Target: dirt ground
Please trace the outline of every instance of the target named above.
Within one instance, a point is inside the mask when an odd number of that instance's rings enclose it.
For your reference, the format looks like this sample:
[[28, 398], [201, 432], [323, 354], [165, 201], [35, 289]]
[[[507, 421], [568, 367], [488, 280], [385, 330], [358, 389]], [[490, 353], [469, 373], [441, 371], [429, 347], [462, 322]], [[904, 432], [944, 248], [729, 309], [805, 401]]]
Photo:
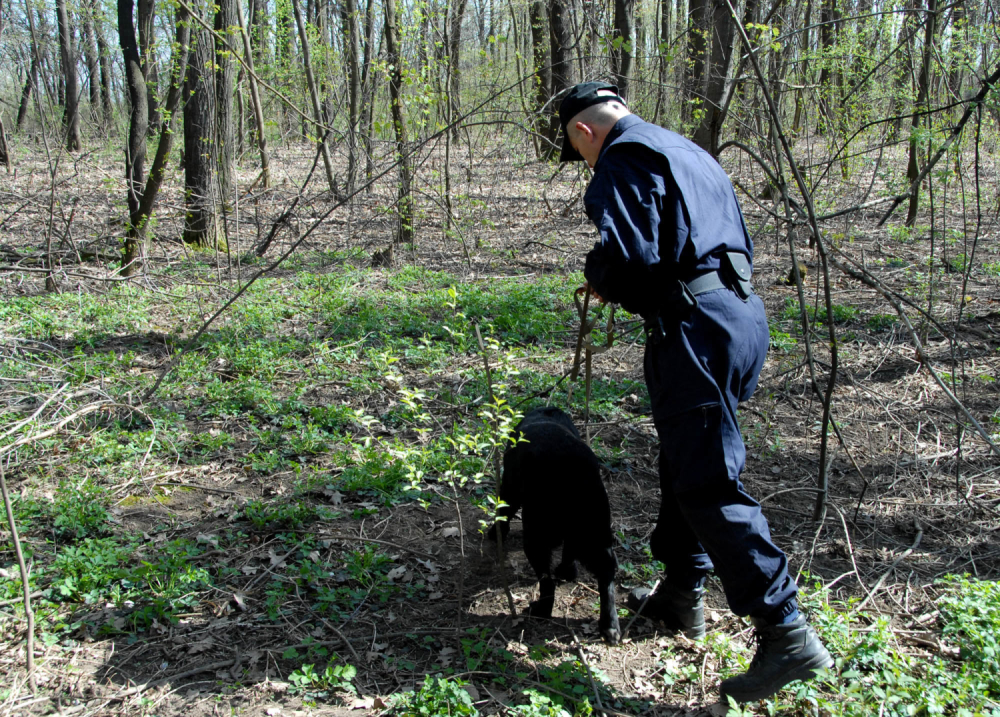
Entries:
[[[14, 677], [18, 699], [0, 707], [4, 713], [191, 715], [381, 714], [388, 695], [419, 685], [425, 676], [453, 667], [465, 681], [481, 714], [498, 714], [526, 684], [538, 683], [540, 664], [574, 659], [607, 675], [618, 706], [605, 705], [607, 714], [715, 715], [720, 665], [713, 649], [666, 633], [645, 619], [622, 618], [626, 640], [609, 648], [598, 635], [595, 584], [588, 575], [559, 588], [552, 622], [509, 616], [494, 549], [475, 528], [482, 513], [470, 505], [405, 503], [356, 519], [347, 508], [363, 498], [315, 493], [309, 500], [345, 508], [342, 519], [308, 528], [329, 547], [375, 544], [406, 567], [400, 583], [428, 586], [428, 598], [367, 606], [340, 626], [310, 613], [304, 594], [294, 620], [262, 621], [258, 604], [265, 575], [282, 564], [265, 539], [211, 559], [242, 571], [247, 580], [145, 639], [95, 637], [83, 629], [62, 645], [36, 646], [47, 673], [38, 699], [29, 701]], [[831, 267], [832, 300], [857, 312], [837, 328], [840, 340], [833, 416], [844, 444], [831, 436], [829, 505], [821, 523], [813, 522], [822, 405], [811, 390], [800, 344], [772, 349], [755, 397], [740, 410], [749, 455], [743, 481], [759, 501], [800, 585], [830, 584], [829, 600], [868, 599], [867, 612], [890, 619], [911, 650], [939, 653], [942, 644], [923, 626], [941, 575], [958, 572], [994, 580], [1000, 572], [1000, 463], [925, 368], [905, 326], [888, 318], [884, 327], [872, 318], [895, 314], [878, 293]], [[941, 373], [961, 372], [955, 390], [961, 402], [997, 442], [1000, 399], [1000, 277], [979, 268], [1000, 259], [996, 209], [978, 219], [953, 196], [933, 221], [961, 233], [957, 243], [938, 242], [932, 259], [930, 231], [899, 241], [899, 215], [884, 228], [875, 227], [884, 204], [824, 224], [827, 241], [899, 294], [931, 309], [942, 330], [925, 321], [916, 326], [926, 359]], [[463, 220], [455, 237], [442, 238], [443, 209], [431, 179], [418, 184], [420, 212], [415, 250], [396, 250], [395, 263], [449, 271], [466, 282], [578, 272], [595, 236], [581, 208], [582, 170], [509, 159], [500, 149], [459, 153], [452, 169]], [[123, 197], [116, 154], [110, 148], [65, 161], [57, 206], [50, 205], [44, 157], [29, 158], [22, 148], [16, 175], [0, 175], [0, 244], [5, 256], [0, 290], [6, 298], [43, 294], [40, 233], [50, 220], [63, 225], [61, 291], [104, 292], [121, 227]], [[123, 529], [158, 539], [214, 533], [226, 525], [226, 516], [245, 501], [290, 491], [291, 477], [248, 475], [222, 460], [201, 466], [178, 465], [175, 481], [202, 489], [175, 491], [161, 501], [114, 509]], [[636, 398], [630, 420], [594, 421], [589, 428], [604, 446], [624, 448], [604, 469], [622, 564], [640, 565], [658, 511], [657, 439]], [[238, 257], [261, 238], [290, 203], [312, 155], [308, 147], [278, 145], [271, 160], [279, 179], [274, 189], [243, 196], [230, 221], [231, 253], [208, 259], [211, 269], [189, 281], [252, 276], [260, 265], [240, 267]], [[391, 242], [391, 191], [380, 185], [324, 221], [300, 249], [309, 253], [360, 248], [356, 263]], [[756, 237], [755, 284], [772, 317], [782, 317], [797, 291], [784, 282], [790, 266], [786, 233], [769, 222], [765, 211], [782, 211], [769, 200], [739, 196]], [[290, 691], [284, 653], [311, 640], [357, 666], [356, 696], [304, 698]], [[168, 179], [145, 283], [151, 292], [171, 290], [162, 268], [186, 257], [177, 237], [183, 202], [179, 176]], [[331, 204], [314, 183], [290, 220], [281, 225], [267, 258], [276, 258]], [[624, 339], [594, 361], [594, 376], [641, 380], [642, 347]], [[874, 177], [860, 168], [848, 181], [831, 172], [816, 195], [832, 210], [862, 203]], [[709, 630], [745, 645], [750, 627], [728, 611], [721, 585], [713, 577], [708, 592]], [[513, 524], [507, 565], [515, 607], [523, 610], [537, 586], [520, 549], [520, 523]], [[808, 302], [822, 305], [820, 263], [801, 226], [795, 244], [808, 269], [805, 288]], [[166, 360], [165, 342], [150, 334], [129, 344], [152, 370]], [[962, 271], [927, 271], [952, 264], [975, 234], [980, 258], [966, 284]], [[819, 384], [825, 390], [831, 357], [823, 325], [812, 334]], [[722, 161], [745, 188], [762, 186], [751, 166], [726, 155]], [[667, 648], [689, 675], [668, 687], [658, 677]], [[9, 643], [0, 650], [0, 661], [12, 676], [24, 655], [19, 645]], [[432, 151], [417, 171], [428, 178], [442, 169], [442, 152]], [[96, 605], [80, 622], [117, 618], [113, 610]], [[470, 649], [487, 657], [480, 669], [463, 672]], [[995, 205], [997, 173], [991, 172], [982, 195]], [[627, 573], [618, 588], [619, 605], [637, 581]], [[568, 331], [563, 339], [569, 364], [574, 336]], [[911, 289], [919, 280], [932, 285], [917, 297]], [[510, 664], [488, 663], [501, 648]], [[255, 174], [244, 168], [240, 186], [249, 186]]]

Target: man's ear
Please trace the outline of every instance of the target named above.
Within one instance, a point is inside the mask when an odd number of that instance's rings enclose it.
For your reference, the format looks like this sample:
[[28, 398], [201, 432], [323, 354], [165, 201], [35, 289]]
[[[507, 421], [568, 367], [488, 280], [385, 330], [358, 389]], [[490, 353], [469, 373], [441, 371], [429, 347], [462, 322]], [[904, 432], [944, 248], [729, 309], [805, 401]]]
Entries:
[[574, 126], [576, 130], [585, 136], [588, 142], [593, 140], [594, 134], [593, 129], [588, 125], [581, 121], [577, 121]]

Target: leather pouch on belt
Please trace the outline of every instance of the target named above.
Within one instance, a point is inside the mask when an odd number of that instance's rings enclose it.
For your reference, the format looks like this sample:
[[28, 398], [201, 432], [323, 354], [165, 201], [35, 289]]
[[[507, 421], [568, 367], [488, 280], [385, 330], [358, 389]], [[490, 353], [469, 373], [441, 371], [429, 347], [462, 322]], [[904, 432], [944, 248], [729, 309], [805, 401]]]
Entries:
[[732, 283], [734, 289], [743, 301], [747, 301], [753, 290], [751, 284], [752, 267], [746, 255], [740, 252], [726, 252], [723, 258], [722, 265], [723, 273]]

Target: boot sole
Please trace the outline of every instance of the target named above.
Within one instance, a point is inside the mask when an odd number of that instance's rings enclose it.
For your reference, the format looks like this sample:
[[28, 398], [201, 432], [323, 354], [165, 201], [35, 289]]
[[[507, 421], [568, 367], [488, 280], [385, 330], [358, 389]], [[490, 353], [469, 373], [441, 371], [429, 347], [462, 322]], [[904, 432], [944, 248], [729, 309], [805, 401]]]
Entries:
[[815, 656], [807, 662], [783, 674], [774, 680], [765, 688], [752, 692], [748, 691], [742, 692], [725, 689], [724, 685], [720, 687], [720, 700], [725, 704], [729, 696], [739, 703], [755, 702], [772, 696], [794, 681], [814, 679], [818, 670], [834, 667], [834, 662], [829, 653], [825, 651]]

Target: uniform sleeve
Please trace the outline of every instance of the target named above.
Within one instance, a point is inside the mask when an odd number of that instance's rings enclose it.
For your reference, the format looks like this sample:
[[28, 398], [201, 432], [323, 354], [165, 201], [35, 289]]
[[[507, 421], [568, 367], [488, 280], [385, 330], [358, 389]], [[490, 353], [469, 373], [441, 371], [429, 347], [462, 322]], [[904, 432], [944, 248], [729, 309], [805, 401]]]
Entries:
[[584, 273], [589, 283], [605, 300], [619, 304], [632, 313], [651, 315], [659, 308], [665, 286], [664, 279], [669, 269], [660, 258], [670, 256], [669, 248], [660, 246], [661, 236], [673, 237], [676, 211], [676, 193], [670, 191], [672, 182], [668, 172], [653, 166], [637, 152], [618, 151], [614, 148], [600, 160], [602, 165], [594, 177], [585, 197], [586, 211], [599, 232], [600, 240], [587, 255]]

